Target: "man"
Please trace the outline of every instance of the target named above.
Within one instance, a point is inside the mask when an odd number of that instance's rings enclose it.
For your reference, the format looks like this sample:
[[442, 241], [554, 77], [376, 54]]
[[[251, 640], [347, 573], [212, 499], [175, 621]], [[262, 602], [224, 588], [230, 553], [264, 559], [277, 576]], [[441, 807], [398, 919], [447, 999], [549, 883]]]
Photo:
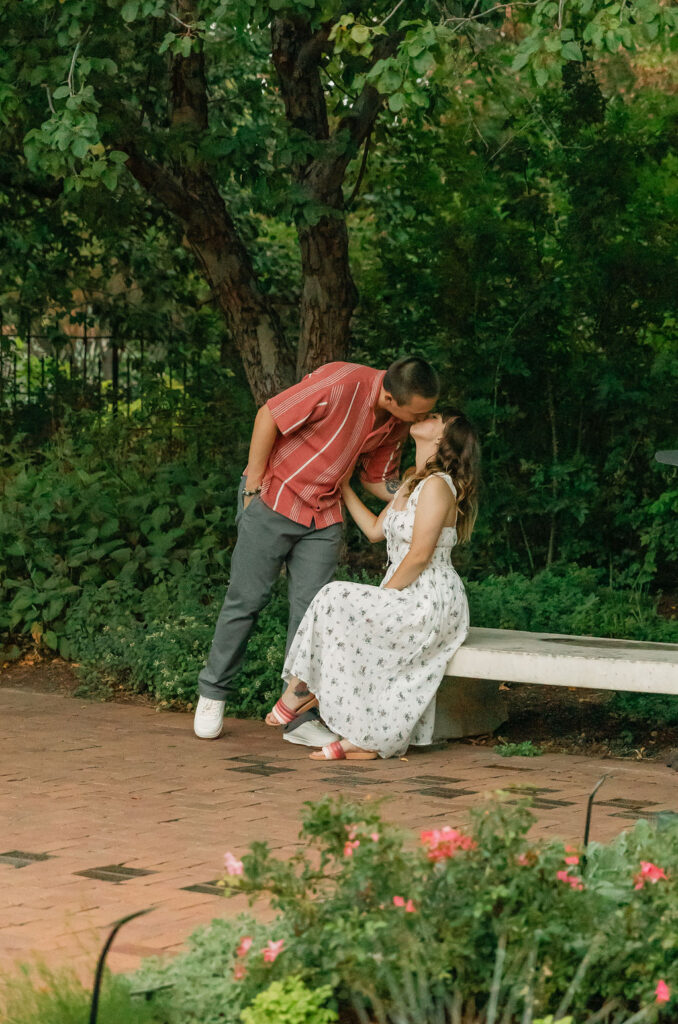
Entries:
[[[342, 541], [342, 517], [339, 483], [360, 456], [363, 485], [378, 497], [388, 501], [397, 488], [401, 448], [409, 430], [407, 424], [426, 418], [435, 403], [439, 388], [438, 376], [429, 364], [418, 357], [405, 357], [392, 364], [386, 372], [353, 363], [328, 363], [268, 401], [256, 415], [245, 476], [240, 486], [244, 509], [239, 518], [237, 542], [232, 555], [230, 584], [219, 616], [207, 664], [199, 676], [200, 695], [193, 728], [199, 739], [215, 739], [221, 734], [225, 701], [243, 658], [249, 637], [284, 562], [287, 566], [289, 607], [287, 646], [291, 644], [302, 617], [317, 592], [333, 578]], [[319, 722], [317, 711], [309, 711], [287, 726], [284, 739], [309, 746], [323, 746], [337, 738]]]

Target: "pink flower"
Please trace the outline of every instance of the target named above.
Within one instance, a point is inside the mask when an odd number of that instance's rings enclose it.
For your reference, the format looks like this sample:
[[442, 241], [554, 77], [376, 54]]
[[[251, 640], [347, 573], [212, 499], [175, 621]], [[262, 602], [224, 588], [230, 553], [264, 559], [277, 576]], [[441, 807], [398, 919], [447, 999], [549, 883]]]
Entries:
[[247, 972], [246, 966], [243, 963], [239, 962], [235, 964], [234, 971], [234, 976], [235, 980], [242, 980], [245, 976]]
[[227, 874], [230, 876], [238, 876], [243, 874], [243, 862], [237, 859], [231, 852], [227, 852], [224, 857], [224, 862]]
[[348, 834], [348, 840], [354, 840], [357, 834], [357, 827], [356, 823], [351, 825], [346, 825], [345, 828]]
[[634, 888], [638, 890], [644, 888], [645, 883], [648, 882], [655, 884], [660, 880], [669, 880], [663, 869], [662, 869], [651, 862], [641, 861], [641, 870], [634, 878], [635, 884]]
[[671, 993], [669, 987], [663, 979], [660, 979], [655, 990], [656, 1001], [659, 1005], [670, 1001], [671, 997]]
[[402, 896], [393, 896], [393, 902], [394, 906], [399, 907], [405, 907], [405, 901]]
[[284, 939], [276, 941], [269, 940], [267, 947], [263, 951], [263, 955], [264, 961], [270, 963], [274, 962], [282, 950], [284, 945]]
[[412, 900], [409, 898], [405, 906], [405, 911], [408, 913], [412, 913], [416, 912], [415, 906]]
[[454, 856], [458, 851], [475, 849], [476, 844], [471, 837], [467, 836], [456, 830], [447, 826], [440, 830], [421, 831], [421, 840], [428, 851], [428, 859], [435, 862], [446, 860]]
[[252, 937], [247, 936], [242, 938], [239, 945], [236, 950], [236, 957], [244, 957], [252, 946], [253, 941]]
[[573, 890], [583, 890], [584, 886], [581, 878], [574, 875], [570, 875], [566, 870], [561, 870], [557, 872], [556, 876], [558, 880], [567, 884], [570, 885]]
[[520, 853], [516, 859], [517, 863], [521, 866], [530, 866], [530, 860], [527, 853]]
[[375, 832], [371, 833], [370, 837], [373, 842], [377, 842], [380, 838], [380, 834], [378, 832]]
[[353, 850], [361, 845], [359, 840], [355, 840], [353, 841], [347, 841], [344, 846], [344, 856], [349, 857], [353, 855]]
[[570, 865], [575, 865], [579, 864], [579, 857], [575, 855], [567, 856], [564, 859], [565, 864]]

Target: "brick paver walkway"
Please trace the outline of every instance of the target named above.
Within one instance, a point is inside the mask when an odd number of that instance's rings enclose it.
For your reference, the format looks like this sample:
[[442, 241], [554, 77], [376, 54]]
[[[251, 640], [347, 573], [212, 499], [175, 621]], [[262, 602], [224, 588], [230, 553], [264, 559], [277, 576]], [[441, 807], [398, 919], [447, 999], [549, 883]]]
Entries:
[[[383, 814], [394, 822], [413, 828], [464, 823], [466, 812], [488, 790], [526, 785], [536, 787], [536, 833], [574, 840], [582, 837], [587, 794], [605, 771], [613, 774], [601, 790], [594, 813], [592, 839], [609, 840], [639, 816], [678, 808], [676, 773], [658, 764], [557, 755], [504, 759], [485, 747], [457, 744], [384, 762], [320, 764], [309, 761], [307, 749], [282, 742], [277, 733], [254, 721], [227, 721], [223, 738], [208, 743], [193, 738], [191, 716], [120, 704], [102, 704], [56, 695], [0, 688], [0, 970], [39, 954], [52, 966], [67, 962], [89, 972], [111, 921], [151, 905], [154, 912], [124, 927], [108, 959], [113, 970], [133, 969], [143, 956], [177, 951], [194, 927], [245, 908], [243, 903], [200, 888], [220, 877], [225, 850], [241, 854], [253, 839], [267, 839], [280, 857], [295, 850], [301, 803], [328, 792], [388, 798]], [[115, 865], [140, 873], [115, 874]]]

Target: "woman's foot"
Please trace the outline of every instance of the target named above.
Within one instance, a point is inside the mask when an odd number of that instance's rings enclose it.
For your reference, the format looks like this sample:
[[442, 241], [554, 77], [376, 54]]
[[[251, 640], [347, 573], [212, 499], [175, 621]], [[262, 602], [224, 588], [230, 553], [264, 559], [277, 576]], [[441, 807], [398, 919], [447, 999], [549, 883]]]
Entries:
[[319, 760], [370, 760], [378, 758], [377, 752], [365, 750], [353, 744], [347, 740], [343, 739], [322, 747], [321, 751], [315, 751], [310, 755], [310, 759]]
[[304, 713], [317, 705], [317, 699], [308, 690], [304, 684], [289, 685], [282, 697], [265, 717], [265, 723], [270, 726], [285, 726]]

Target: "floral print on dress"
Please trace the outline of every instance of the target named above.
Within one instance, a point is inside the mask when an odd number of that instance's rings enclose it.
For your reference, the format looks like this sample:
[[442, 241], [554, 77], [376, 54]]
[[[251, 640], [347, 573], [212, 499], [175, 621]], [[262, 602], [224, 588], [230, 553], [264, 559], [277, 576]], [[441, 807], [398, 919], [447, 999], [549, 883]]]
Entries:
[[[360, 748], [376, 751], [382, 758], [402, 755], [409, 745], [426, 745], [433, 741], [436, 695], [449, 660], [464, 641], [469, 629], [468, 605], [463, 585], [450, 560], [457, 536], [455, 527], [444, 527], [429, 564], [412, 584], [402, 590], [383, 589], [409, 550], [412, 540], [416, 504], [428, 477], [416, 486], [403, 510], [389, 509], [384, 520], [389, 566], [380, 587], [348, 582], [332, 582], [320, 590], [307, 610], [290, 647], [283, 670], [283, 680], [297, 675], [318, 698], [320, 715], [331, 730]], [[447, 473], [441, 475], [456, 496], [455, 486]]]

